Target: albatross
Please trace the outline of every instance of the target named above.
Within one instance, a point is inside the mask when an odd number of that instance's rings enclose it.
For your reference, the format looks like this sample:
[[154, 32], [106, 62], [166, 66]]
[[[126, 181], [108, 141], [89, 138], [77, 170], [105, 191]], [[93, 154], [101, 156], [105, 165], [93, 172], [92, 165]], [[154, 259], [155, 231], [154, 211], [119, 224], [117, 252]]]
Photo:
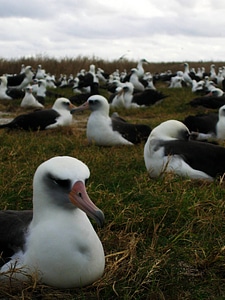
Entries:
[[[73, 288], [87, 285], [92, 283], [101, 277], [104, 271], [105, 263], [105, 259], [103, 247], [101, 242], [88, 217], [93, 218], [101, 227], [104, 222], [104, 214], [91, 200], [88, 195], [85, 186], [85, 181], [89, 178], [90, 174], [89, 168], [81, 161], [75, 158], [67, 156], [56, 156], [42, 163], [36, 170], [33, 180], [33, 211], [0, 211], [0, 251], [2, 254], [2, 261], [7, 260], [0, 269], [0, 281], [14, 281], [27, 280], [30, 275], [35, 276], [39, 282], [58, 288]], [[6, 256], [10, 253], [11, 257]]]
[[187, 126], [191, 133], [192, 132], [196, 132], [197, 136], [195, 137], [200, 140], [201, 139], [205, 139], [209, 138], [225, 140], [225, 105], [224, 105], [219, 108], [219, 109], [218, 113], [214, 112], [213, 112], [206, 114], [188, 115], [183, 121], [183, 123]]
[[157, 177], [166, 172], [172, 172], [181, 176], [196, 179], [205, 179], [211, 181], [216, 178], [223, 175], [225, 172], [225, 148], [217, 145], [196, 141], [190, 140], [190, 131], [182, 122], [175, 120], [169, 120], [162, 123], [153, 129], [144, 147], [144, 157], [145, 165], [150, 177]]
[[142, 124], [132, 124], [127, 122], [119, 117], [115, 116], [111, 117], [109, 115], [110, 106], [107, 99], [100, 95], [93, 95], [82, 105], [72, 110], [71, 113], [74, 113], [78, 111], [82, 111], [87, 109], [91, 109], [91, 114], [88, 119], [86, 132], [89, 143], [93, 143], [97, 145], [103, 146], [124, 145], [133, 145], [139, 143], [144, 140], [146, 141], [152, 129], [148, 125]]
[[0, 128], [19, 129], [36, 131], [39, 130], [43, 130], [47, 129], [56, 128], [60, 126], [66, 126], [70, 125], [72, 121], [72, 117], [70, 111], [76, 107], [66, 98], [58, 98], [54, 103], [51, 109], [36, 110], [32, 112], [26, 114], [22, 114], [15, 117], [11, 122], [4, 124], [0, 124]]

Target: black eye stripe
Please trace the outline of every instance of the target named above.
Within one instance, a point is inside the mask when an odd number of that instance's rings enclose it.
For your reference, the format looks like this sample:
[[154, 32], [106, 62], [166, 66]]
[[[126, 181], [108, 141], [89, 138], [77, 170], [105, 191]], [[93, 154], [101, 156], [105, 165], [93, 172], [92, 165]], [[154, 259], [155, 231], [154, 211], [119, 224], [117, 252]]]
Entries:
[[53, 182], [58, 185], [64, 188], [69, 189], [71, 185], [70, 182], [71, 181], [66, 179], [66, 180], [57, 179], [53, 179]]
[[98, 100], [89, 100], [90, 105], [91, 104], [95, 104], [98, 103]]
[[70, 189], [71, 187], [71, 181], [68, 179], [62, 179], [54, 177], [52, 174], [48, 174], [48, 178], [52, 181], [52, 183], [65, 189]]

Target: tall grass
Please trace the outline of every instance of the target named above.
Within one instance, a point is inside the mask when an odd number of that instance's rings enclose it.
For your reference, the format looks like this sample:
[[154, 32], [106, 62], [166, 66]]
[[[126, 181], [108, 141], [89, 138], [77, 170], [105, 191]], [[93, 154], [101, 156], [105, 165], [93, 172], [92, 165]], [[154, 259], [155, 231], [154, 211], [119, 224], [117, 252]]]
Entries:
[[[210, 183], [204, 181], [187, 179], [168, 174], [164, 178], [150, 179], [144, 166], [143, 151], [144, 144], [133, 146], [103, 147], [89, 146], [86, 139], [85, 128], [88, 112], [74, 116], [75, 123], [70, 127], [40, 132], [29, 132], [1, 130], [0, 135], [0, 184], [1, 188], [0, 209], [23, 209], [32, 208], [32, 180], [34, 172], [40, 163], [55, 155], [68, 155], [76, 157], [89, 166], [91, 175], [87, 190], [92, 200], [104, 211], [106, 219], [105, 227], [101, 229], [93, 224], [104, 246], [106, 258], [106, 268], [102, 278], [90, 286], [76, 289], [55, 289], [38, 283], [32, 280], [17, 287], [11, 287], [0, 284], [0, 299], [141, 299], [191, 299], [224, 299], [225, 295], [225, 195], [224, 182], [220, 180]], [[189, 88], [172, 90], [161, 84], [156, 85], [158, 89], [169, 95], [161, 104], [153, 107], [129, 110], [122, 109], [118, 110], [119, 114], [131, 122], [142, 122], [153, 127], [168, 119], [182, 120], [188, 114], [209, 111], [203, 108], [193, 109], [186, 104], [194, 97]], [[3, 101], [0, 110], [7, 109], [15, 114], [21, 112], [18, 100], [10, 103]], [[48, 98], [45, 105], [50, 106], [53, 100]], [[69, 96], [72, 92], [68, 89], [62, 92]], [[159, 64], [158, 69], [165, 69], [165, 64]], [[106, 90], [101, 90], [101, 94], [107, 95]], [[41, 64], [46, 67], [44, 60]]]
[[[15, 74], [21, 71], [21, 64], [32, 66], [35, 70], [40, 63], [44, 69], [45, 68], [47, 72], [58, 77], [62, 74], [70, 75], [71, 74], [75, 75], [82, 69], [89, 70], [90, 64], [94, 64], [98, 67], [102, 69], [107, 73], [111, 73], [118, 69], [122, 72], [125, 68], [128, 71], [137, 65], [137, 61], [129, 60], [130, 59], [114, 60], [109, 61], [93, 56], [95, 57], [80, 56], [73, 58], [67, 57], [58, 59], [51, 57], [40, 55], [33, 57], [22, 57], [18, 59], [11, 59], [13, 60], [5, 59], [0, 57], [0, 74]], [[173, 72], [184, 69], [183, 62], [168, 62], [154, 63], [150, 61], [148, 64], [144, 66], [146, 72], [157, 73], [165, 72], [169, 70]], [[225, 62], [198, 61], [200, 62], [189, 62], [191, 67], [195, 68], [200, 67], [205, 67], [206, 71], [209, 72], [211, 63], [215, 64], [216, 68], [223, 66]], [[144, 57], [147, 59], [149, 57]]]

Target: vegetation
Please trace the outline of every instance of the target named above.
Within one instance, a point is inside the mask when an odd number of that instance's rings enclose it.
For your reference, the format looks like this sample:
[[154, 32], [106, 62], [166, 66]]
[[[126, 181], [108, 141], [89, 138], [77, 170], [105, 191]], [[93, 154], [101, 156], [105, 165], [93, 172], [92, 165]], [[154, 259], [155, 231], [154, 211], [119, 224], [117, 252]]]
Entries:
[[[211, 183], [199, 180], [191, 180], [187, 178], [180, 178], [171, 174], [159, 179], [150, 179], [145, 168], [143, 157], [144, 143], [136, 146], [106, 147], [89, 146], [86, 139], [85, 128], [88, 112], [74, 115], [74, 126], [40, 132], [30, 132], [1, 130], [0, 135], [0, 186], [1, 190], [0, 201], [0, 209], [14, 209], [19, 210], [32, 208], [32, 180], [34, 172], [40, 163], [54, 156], [65, 155], [77, 157], [89, 166], [91, 175], [87, 189], [91, 199], [104, 211], [106, 220], [105, 227], [100, 229], [93, 223], [105, 249], [106, 261], [105, 273], [101, 279], [87, 287], [67, 290], [55, 289], [38, 283], [32, 280], [17, 287], [0, 285], [0, 299], [7, 299], [152, 299], [183, 300], [212, 299], [225, 299], [225, 189], [223, 178]], [[189, 114], [203, 113], [208, 111], [202, 108], [191, 108], [187, 104], [194, 96], [189, 88], [177, 89], [168, 89], [166, 83], [156, 83], [157, 89], [170, 96], [161, 103], [153, 107], [128, 110], [118, 109], [118, 113], [129, 121], [149, 124], [152, 128], [164, 120], [173, 119], [181, 120]], [[35, 61], [24, 61], [34, 67], [40, 63], [47, 71], [68, 74], [77, 72], [83, 64], [87, 70], [91, 60], [83, 58], [74, 61], [69, 59], [60, 62], [41, 58]], [[0, 110], [16, 114], [21, 113], [20, 100], [12, 101], [0, 101]], [[175, 70], [183, 70], [181, 63], [163, 64], [145, 66], [153, 73], [165, 71], [169, 68]], [[0, 61], [0, 72], [18, 72], [22, 61]], [[109, 73], [119, 68], [118, 62], [109, 63], [102, 61], [100, 67]], [[71, 96], [71, 89], [58, 89], [57, 92], [67, 97]], [[46, 106], [51, 106], [53, 99], [47, 97]], [[101, 93], [108, 97], [107, 91], [102, 88]], [[127, 62], [133, 67], [137, 63]], [[198, 66], [207, 65], [201, 62]]]

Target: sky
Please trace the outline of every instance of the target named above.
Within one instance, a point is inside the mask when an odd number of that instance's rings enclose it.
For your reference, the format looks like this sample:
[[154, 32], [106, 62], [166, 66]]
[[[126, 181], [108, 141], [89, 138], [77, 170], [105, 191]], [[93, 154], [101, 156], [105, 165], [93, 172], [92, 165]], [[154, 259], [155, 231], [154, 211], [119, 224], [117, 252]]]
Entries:
[[122, 57], [132, 60], [138, 60], [144, 58], [151, 62], [205, 61], [225, 61], [225, 0], [219, 0], [31, 0], [0, 0], [0, 58], [11, 59], [26, 57], [46, 56], [52, 58], [75, 58], [79, 56], [93, 57], [108, 60], [116, 60]]

